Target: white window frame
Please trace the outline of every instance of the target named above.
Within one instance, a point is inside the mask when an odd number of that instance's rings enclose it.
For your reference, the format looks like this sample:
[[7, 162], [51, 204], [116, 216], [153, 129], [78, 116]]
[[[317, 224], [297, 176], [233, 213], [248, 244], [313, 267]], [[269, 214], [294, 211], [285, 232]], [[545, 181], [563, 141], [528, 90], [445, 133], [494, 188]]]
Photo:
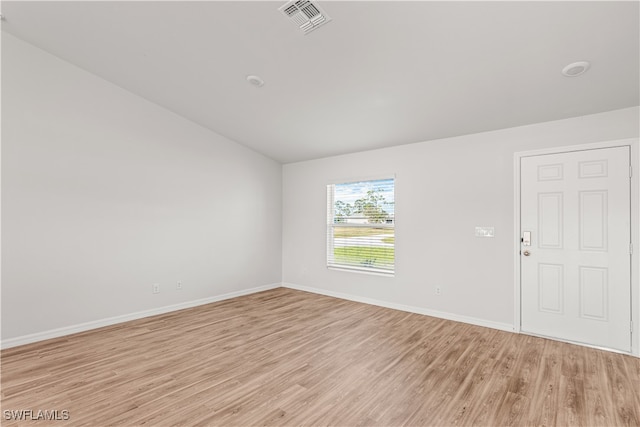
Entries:
[[[394, 182], [394, 203], [395, 203], [396, 175], [383, 175], [379, 176], [353, 179], [337, 180], [327, 183], [327, 211], [326, 215], [327, 221], [327, 249], [326, 260], [328, 269], [376, 275], [390, 277], [395, 276], [395, 241], [394, 244], [394, 264], [393, 269], [381, 269], [369, 267], [361, 267], [345, 264], [330, 263], [330, 257], [334, 252], [334, 229], [338, 227], [342, 228], [346, 227], [351, 228], [377, 228], [394, 229], [393, 237], [395, 238], [395, 228], [396, 218], [394, 206], [394, 216], [393, 223], [389, 224], [385, 223], [367, 224], [341, 223], [336, 223], [334, 219], [335, 189], [335, 185], [384, 180], [392, 179]], [[329, 190], [333, 185], [333, 191]]]

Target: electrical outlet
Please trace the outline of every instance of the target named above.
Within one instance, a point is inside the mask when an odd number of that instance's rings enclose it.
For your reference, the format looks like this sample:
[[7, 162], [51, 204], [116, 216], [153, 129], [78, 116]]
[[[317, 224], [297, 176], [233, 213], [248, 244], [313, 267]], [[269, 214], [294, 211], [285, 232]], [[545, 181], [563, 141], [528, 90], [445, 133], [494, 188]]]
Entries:
[[154, 294], [158, 294], [160, 291], [160, 285], [156, 283], [152, 285], [152, 293]]
[[439, 296], [442, 294], [442, 290], [441, 287], [436, 287], [435, 289], [435, 293], [438, 297]]
[[182, 290], [182, 283], [181, 281], [177, 281], [176, 285], [176, 289], [178, 290]]

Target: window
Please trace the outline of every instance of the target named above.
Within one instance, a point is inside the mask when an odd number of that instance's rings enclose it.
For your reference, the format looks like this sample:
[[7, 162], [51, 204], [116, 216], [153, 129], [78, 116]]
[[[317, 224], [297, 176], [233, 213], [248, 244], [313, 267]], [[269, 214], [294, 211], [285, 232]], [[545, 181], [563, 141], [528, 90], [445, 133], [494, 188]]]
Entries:
[[327, 267], [373, 272], [393, 275], [395, 263], [395, 239], [394, 178], [327, 185]]

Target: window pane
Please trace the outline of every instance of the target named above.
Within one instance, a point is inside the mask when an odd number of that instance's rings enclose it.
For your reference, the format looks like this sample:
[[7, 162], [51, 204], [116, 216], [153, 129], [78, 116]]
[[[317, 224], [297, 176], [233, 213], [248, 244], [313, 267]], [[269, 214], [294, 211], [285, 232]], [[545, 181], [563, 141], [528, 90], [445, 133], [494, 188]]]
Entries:
[[394, 271], [395, 254], [394, 225], [395, 221], [394, 188], [394, 178], [377, 180], [328, 185], [327, 258], [328, 265], [331, 266], [390, 273]]
[[334, 232], [333, 237], [333, 264], [365, 268], [388, 270], [393, 270], [394, 264], [394, 230], [390, 228], [362, 227], [340, 227], [338, 226], [333, 228]]
[[386, 179], [384, 180], [369, 181], [339, 184], [334, 185], [334, 205], [333, 214], [335, 223], [371, 224], [380, 223], [392, 223], [394, 218], [394, 179]]

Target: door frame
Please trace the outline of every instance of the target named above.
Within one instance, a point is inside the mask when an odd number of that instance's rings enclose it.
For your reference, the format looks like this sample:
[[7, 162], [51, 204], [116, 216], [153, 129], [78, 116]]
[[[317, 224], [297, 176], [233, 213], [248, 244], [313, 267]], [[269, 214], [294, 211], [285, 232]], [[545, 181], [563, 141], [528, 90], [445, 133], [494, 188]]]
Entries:
[[[521, 327], [521, 268], [520, 264], [521, 258], [520, 254], [521, 218], [520, 202], [521, 198], [521, 159], [524, 157], [607, 148], [630, 147], [631, 164], [633, 172], [630, 184], [631, 198], [631, 242], [633, 246], [633, 253], [631, 257], [631, 319], [633, 327], [631, 335], [631, 353], [623, 352], [640, 358], [640, 142], [638, 138], [625, 139], [559, 147], [555, 147], [514, 153], [514, 305], [514, 332], [523, 333]], [[554, 338], [558, 340], [581, 345], [585, 344]], [[609, 351], [619, 352], [621, 351], [604, 348]], [[602, 347], [590, 346], [597, 348]]]

